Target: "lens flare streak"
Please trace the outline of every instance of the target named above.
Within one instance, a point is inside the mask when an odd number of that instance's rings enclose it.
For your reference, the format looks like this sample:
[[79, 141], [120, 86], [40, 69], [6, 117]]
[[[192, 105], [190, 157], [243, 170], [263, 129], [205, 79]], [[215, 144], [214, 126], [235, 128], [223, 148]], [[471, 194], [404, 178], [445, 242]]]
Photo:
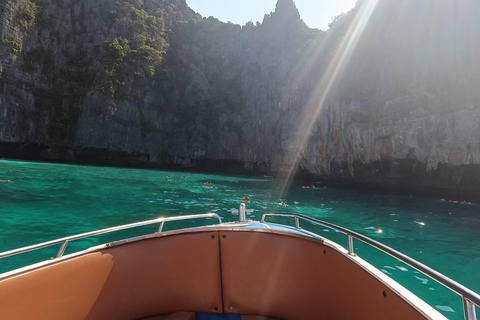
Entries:
[[348, 29], [347, 36], [338, 46], [329, 65], [309, 100], [309, 102], [302, 113], [301, 120], [288, 150], [292, 150], [294, 157], [289, 170], [284, 184], [281, 189], [282, 196], [286, 193], [290, 185], [293, 176], [302, 158], [306, 144], [311, 134], [311, 132], [317, 120], [323, 105], [326, 103], [328, 97], [343, 71], [348, 65], [349, 61], [368, 22], [377, 5], [378, 0], [368, 0], [360, 7]]

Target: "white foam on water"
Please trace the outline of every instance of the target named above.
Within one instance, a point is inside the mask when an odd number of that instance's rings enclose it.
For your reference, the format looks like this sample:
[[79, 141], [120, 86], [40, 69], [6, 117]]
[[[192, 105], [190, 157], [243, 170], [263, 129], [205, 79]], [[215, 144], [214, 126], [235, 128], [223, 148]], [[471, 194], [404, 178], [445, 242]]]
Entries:
[[364, 228], [366, 230], [375, 230], [376, 228], [372, 226]]
[[398, 222], [398, 220], [393, 220], [394, 222]]
[[434, 291], [435, 289], [430, 287], [429, 290]]
[[322, 231], [327, 232], [331, 231], [328, 229], [323, 229]]
[[390, 273], [386, 270], [385, 269], [381, 269], [381, 271], [388, 275], [393, 275]]
[[385, 268], [393, 270], [396, 270], [396, 268], [389, 266], [382, 266]]
[[299, 202], [295, 201], [294, 200], [294, 204], [299, 204]]
[[192, 201], [186, 201], [182, 202], [182, 204], [191, 205], [196, 205], [194, 204], [199, 203], [195, 200], [190, 200]]
[[408, 269], [402, 266], [396, 266], [396, 268], [402, 271], [407, 272], [408, 270]]
[[422, 284], [426, 285], [428, 283], [428, 279], [419, 277], [417, 276], [414, 277], [422, 282]]
[[423, 226], [426, 224], [424, 222], [414, 221], [416, 223]]
[[448, 312], [454, 312], [452, 313], [456, 312], [451, 308], [452, 307], [446, 306], [437, 305], [436, 308], [443, 311]]

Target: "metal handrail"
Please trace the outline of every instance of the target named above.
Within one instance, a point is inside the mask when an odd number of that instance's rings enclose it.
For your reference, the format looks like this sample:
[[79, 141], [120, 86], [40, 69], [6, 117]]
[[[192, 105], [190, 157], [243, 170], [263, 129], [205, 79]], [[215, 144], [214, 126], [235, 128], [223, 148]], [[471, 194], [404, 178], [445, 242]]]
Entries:
[[62, 257], [69, 242], [90, 237], [133, 228], [155, 224], [159, 224], [158, 232], [162, 232], [163, 227], [165, 222], [177, 221], [204, 218], [216, 218], [221, 225], [222, 219], [218, 214], [212, 213], [206, 213], [208, 214], [203, 214], [180, 216], [160, 218], [134, 223], [113, 227], [93, 231], [49, 241], [38, 244], [25, 247], [0, 253], [0, 259], [48, 247], [60, 244], [62, 244], [56, 256], [56, 258]]
[[295, 219], [295, 227], [300, 229], [300, 220], [304, 220], [312, 223], [338, 231], [346, 235], [348, 241], [347, 246], [349, 255], [355, 255], [353, 241], [355, 239], [359, 240], [377, 249], [382, 251], [395, 258], [405, 263], [415, 269], [430, 277], [462, 297], [464, 309], [464, 318], [467, 320], [477, 320], [475, 306], [480, 307], [480, 295], [474, 292], [466, 287], [425, 265], [396, 250], [389, 247], [377, 241], [358, 233], [331, 223], [306, 216], [301, 214], [291, 213], [267, 213], [262, 216], [261, 222], [264, 223], [266, 217], [272, 216], [291, 217]]

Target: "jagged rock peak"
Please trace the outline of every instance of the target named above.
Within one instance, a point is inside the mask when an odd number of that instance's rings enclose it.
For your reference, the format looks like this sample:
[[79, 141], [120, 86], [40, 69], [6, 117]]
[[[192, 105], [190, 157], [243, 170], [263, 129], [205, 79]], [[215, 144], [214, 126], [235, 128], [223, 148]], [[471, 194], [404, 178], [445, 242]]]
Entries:
[[292, 19], [298, 20], [300, 19], [300, 15], [298, 10], [293, 0], [278, 0], [278, 1], [276, 5], [276, 9], [272, 16], [278, 16], [283, 19]]

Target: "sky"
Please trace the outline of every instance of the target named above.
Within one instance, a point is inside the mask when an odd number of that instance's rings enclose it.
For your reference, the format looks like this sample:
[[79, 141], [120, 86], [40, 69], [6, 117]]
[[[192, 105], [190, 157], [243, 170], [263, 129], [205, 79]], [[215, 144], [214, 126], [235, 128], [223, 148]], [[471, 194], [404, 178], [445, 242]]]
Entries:
[[[195, 11], [199, 13], [204, 17], [213, 16], [224, 22], [230, 21], [234, 23], [243, 25], [249, 21], [257, 22], [258, 21], [262, 22], [264, 15], [275, 10], [276, 0], [187, 0], [188, 5]], [[296, 5], [299, 10], [301, 17], [310, 28], [317, 28], [323, 30], [327, 30], [329, 24], [334, 17], [353, 8], [357, 0], [295, 0]]]

